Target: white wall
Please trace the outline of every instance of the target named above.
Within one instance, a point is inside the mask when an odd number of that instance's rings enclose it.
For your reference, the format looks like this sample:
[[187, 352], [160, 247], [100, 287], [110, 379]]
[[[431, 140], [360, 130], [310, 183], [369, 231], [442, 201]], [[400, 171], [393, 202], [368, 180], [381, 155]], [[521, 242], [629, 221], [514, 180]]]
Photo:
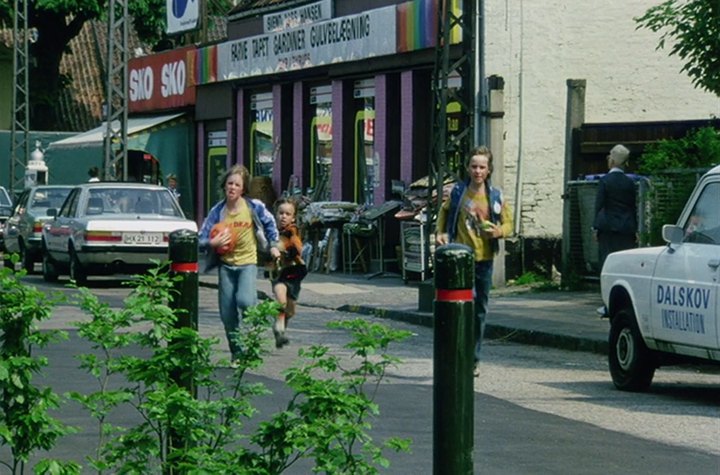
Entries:
[[[702, 119], [720, 115], [720, 98], [693, 87], [689, 78], [680, 71], [682, 64], [678, 58], [668, 56], [668, 50], [655, 50], [659, 35], [644, 29], [636, 30], [634, 19], [659, 0], [485, 0], [485, 75], [499, 75], [505, 79], [505, 181], [501, 186], [514, 207], [521, 203], [520, 233], [527, 237], [560, 236], [562, 228], [562, 202], [565, 142], [566, 79], [583, 79], [587, 81], [585, 118], [587, 122], [615, 122]], [[521, 193], [516, 191], [519, 149], [521, 153]]]

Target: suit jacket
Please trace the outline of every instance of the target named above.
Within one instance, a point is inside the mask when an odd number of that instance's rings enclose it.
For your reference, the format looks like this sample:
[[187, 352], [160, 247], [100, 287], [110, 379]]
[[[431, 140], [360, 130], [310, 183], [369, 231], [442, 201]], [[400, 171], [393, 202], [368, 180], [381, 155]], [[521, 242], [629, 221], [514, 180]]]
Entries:
[[593, 227], [600, 233], [605, 232], [633, 235], [637, 232], [637, 220], [636, 187], [634, 181], [621, 171], [611, 171], [600, 180], [597, 192], [595, 206], [595, 218]]

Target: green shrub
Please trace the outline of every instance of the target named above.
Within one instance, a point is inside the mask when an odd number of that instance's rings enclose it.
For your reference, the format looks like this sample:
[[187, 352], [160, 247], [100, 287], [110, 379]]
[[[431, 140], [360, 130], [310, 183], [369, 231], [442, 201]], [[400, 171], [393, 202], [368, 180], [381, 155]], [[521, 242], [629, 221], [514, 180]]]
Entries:
[[[92, 316], [91, 321], [79, 324], [80, 335], [91, 342], [95, 352], [81, 357], [81, 366], [97, 378], [98, 390], [91, 394], [72, 394], [98, 421], [98, 447], [89, 462], [98, 472], [151, 474], [156, 473], [279, 474], [304, 457], [315, 461], [315, 470], [328, 473], [377, 473], [378, 468], [389, 464], [382, 454], [384, 449], [406, 450], [410, 442], [392, 437], [379, 446], [369, 437], [369, 416], [376, 416], [379, 409], [373, 401], [374, 391], [385, 375], [386, 368], [398, 361], [387, 353], [389, 345], [410, 335], [361, 319], [331, 325], [349, 330], [353, 337], [346, 347], [352, 352], [351, 365], [331, 354], [326, 346], [315, 346], [300, 351], [301, 360], [286, 372], [286, 382], [295, 393], [284, 410], [261, 422], [253, 434], [245, 426], [257, 414], [251, 399], [268, 393], [264, 385], [245, 382], [247, 371], [261, 366], [268, 349], [267, 330], [278, 311], [278, 303], [268, 300], [247, 311], [237, 339], [243, 353], [229, 377], [223, 378], [218, 366], [211, 361], [211, 349], [218, 339], [202, 339], [194, 329], [175, 327], [179, 310], [170, 307], [175, 295], [172, 281], [161, 267], [139, 278], [121, 310], [115, 310], [100, 302], [86, 289], [79, 289], [79, 306]], [[108, 424], [112, 410], [129, 403], [141, 416], [142, 423], [130, 427]]]
[[691, 131], [684, 137], [677, 139], [666, 139], [647, 145], [638, 161], [638, 170], [640, 174], [651, 176], [655, 174], [671, 170], [709, 168], [720, 163], [720, 135], [714, 127], [705, 127]]
[[[9, 260], [12, 265], [0, 269], [0, 355], [0, 445], [10, 448], [11, 460], [0, 460], [0, 467], [6, 467], [1, 472], [16, 475], [24, 473], [25, 465], [31, 455], [38, 451], [51, 449], [61, 436], [73, 430], [50, 415], [50, 411], [59, 407], [60, 397], [50, 389], [33, 385], [33, 379], [48, 363], [47, 358], [34, 355], [32, 350], [45, 347], [54, 340], [66, 337], [64, 333], [57, 331], [41, 331], [37, 328], [39, 323], [50, 318], [52, 310], [59, 297], [49, 298], [34, 287], [21, 282], [19, 278], [27, 273], [23, 270], [16, 274], [12, 269], [19, 259], [15, 254]], [[72, 462], [61, 462], [45, 458], [35, 468], [35, 473], [49, 473], [61, 475], [78, 474], [80, 466]]]
[[663, 244], [661, 233], [663, 224], [675, 224], [699, 177], [706, 171], [720, 162], [720, 134], [712, 126], [690, 131], [684, 138], [664, 140], [648, 145], [639, 160], [638, 172], [650, 177], [650, 183], [645, 192], [644, 199], [646, 206], [645, 232], [640, 236], [641, 242], [651, 245]]

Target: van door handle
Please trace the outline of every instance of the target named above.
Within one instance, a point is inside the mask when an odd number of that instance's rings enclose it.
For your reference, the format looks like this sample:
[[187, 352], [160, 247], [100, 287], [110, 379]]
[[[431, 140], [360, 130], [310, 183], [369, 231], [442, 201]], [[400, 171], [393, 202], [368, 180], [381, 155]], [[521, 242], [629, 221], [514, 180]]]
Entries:
[[720, 259], [712, 259], [708, 261], [707, 265], [713, 269], [716, 270], [720, 265]]

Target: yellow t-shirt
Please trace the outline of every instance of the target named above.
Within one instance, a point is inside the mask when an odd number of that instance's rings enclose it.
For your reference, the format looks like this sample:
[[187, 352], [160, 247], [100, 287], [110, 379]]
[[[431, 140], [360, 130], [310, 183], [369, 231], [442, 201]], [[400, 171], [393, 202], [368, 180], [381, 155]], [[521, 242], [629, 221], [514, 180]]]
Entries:
[[478, 229], [481, 227], [481, 221], [485, 221], [489, 220], [489, 207], [487, 197], [485, 193], [475, 193], [467, 189], [461, 199], [459, 209], [456, 242], [468, 245], [474, 250], [474, 256], [476, 261], [493, 259], [493, 254], [492, 247], [489, 240], [480, 236]]
[[229, 224], [236, 237], [236, 244], [234, 250], [222, 256], [222, 261], [229, 265], [234, 266], [253, 264], [257, 264], [257, 245], [254, 230], [254, 226], [251, 211], [244, 199], [241, 198], [238, 213], [232, 213], [226, 211], [224, 221]]
[[[482, 221], [489, 221], [490, 211], [487, 195], [483, 193], [476, 193], [467, 188], [460, 200], [455, 242], [467, 245], [473, 249], [475, 261], [493, 260], [493, 252], [490, 238], [483, 238], [477, 230], [482, 226]], [[502, 207], [499, 211], [500, 217], [500, 225], [503, 237], [511, 236], [513, 228], [512, 213], [508, 204], [503, 201]], [[450, 204], [449, 198], [444, 201], [439, 212], [437, 222], [438, 232], [444, 232], [446, 220], [451, 218], [448, 215]]]

